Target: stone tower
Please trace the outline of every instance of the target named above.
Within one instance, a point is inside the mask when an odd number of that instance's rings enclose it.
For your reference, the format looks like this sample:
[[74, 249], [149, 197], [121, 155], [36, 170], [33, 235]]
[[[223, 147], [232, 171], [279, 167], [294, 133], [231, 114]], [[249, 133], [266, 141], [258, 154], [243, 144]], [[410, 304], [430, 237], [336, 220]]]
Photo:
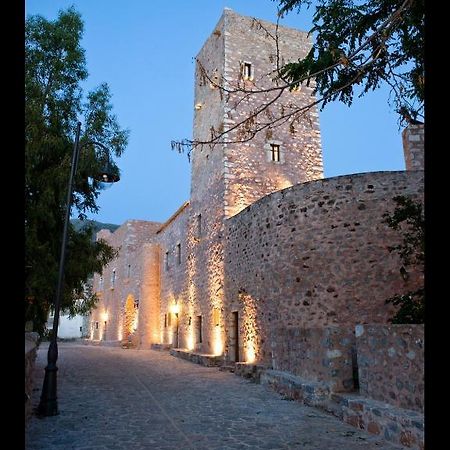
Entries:
[[[224, 294], [224, 232], [226, 219], [237, 214], [244, 208], [272, 192], [294, 185], [323, 177], [321, 146], [317, 111], [313, 109], [302, 121], [293, 124], [289, 122], [258, 135], [243, 144], [235, 131], [228, 134], [227, 143], [214, 146], [197, 146], [192, 153], [192, 171], [187, 238], [186, 286], [181, 296], [186, 298], [186, 324], [181, 319], [178, 328], [180, 336], [193, 336], [185, 342], [193, 341], [195, 350], [220, 355], [225, 350], [228, 325]], [[227, 95], [207, 79], [225, 81], [227, 86], [232, 87], [238, 83], [247, 89], [273, 86], [272, 80], [277, 58], [274, 23], [255, 21], [226, 9], [219, 22], [199, 53], [195, 77], [195, 111], [193, 135], [195, 140], [210, 140], [212, 128], [217, 131], [229, 129], [252, 111], [273, 98], [273, 94], [253, 96], [239, 103], [240, 95]], [[297, 30], [280, 27], [278, 44], [280, 64], [296, 60], [306, 55], [311, 45], [305, 33]], [[294, 92], [286, 92], [263, 113], [268, 117], [291, 104], [306, 105], [314, 100], [311, 87]], [[183, 337], [179, 345], [185, 345]]]
[[[236, 93], [227, 95], [209, 81], [208, 77], [219, 82], [223, 80], [228, 88], [239, 86], [247, 90], [275, 87], [273, 80], [278, 58], [280, 65], [298, 60], [306, 55], [311, 46], [307, 33], [284, 27], [278, 27], [278, 52], [275, 37], [277, 33], [275, 24], [239, 15], [226, 8], [219, 22], [199, 53], [195, 79], [195, 112], [193, 138], [200, 141], [211, 139], [211, 128], [218, 132], [231, 128], [261, 106], [274, 99], [278, 91], [251, 95], [248, 100], [241, 101], [243, 94]], [[294, 123], [289, 120], [279, 126], [266, 129], [247, 142], [235, 142], [241, 140], [237, 130], [231, 132], [226, 138], [228, 143], [210, 148], [206, 146], [195, 148], [192, 156], [191, 202], [212, 202], [223, 210], [224, 217], [230, 217], [269, 193], [300, 183], [323, 178], [323, 171], [318, 114], [315, 106], [302, 120]], [[290, 105], [305, 106], [314, 100], [311, 87], [302, 86], [299, 91], [292, 92], [286, 91], [261, 114], [260, 120], [268, 121], [277, 116], [283, 107], [286, 115]], [[202, 72], [202, 68], [206, 71], [208, 78]]]

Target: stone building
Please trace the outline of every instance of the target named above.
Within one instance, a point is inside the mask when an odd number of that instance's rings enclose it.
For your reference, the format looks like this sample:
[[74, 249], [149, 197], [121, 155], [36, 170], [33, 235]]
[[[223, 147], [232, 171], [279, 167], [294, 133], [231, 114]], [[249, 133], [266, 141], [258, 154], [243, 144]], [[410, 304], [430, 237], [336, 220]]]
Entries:
[[[178, 355], [203, 357], [213, 364], [247, 363], [285, 371], [313, 382], [324, 383], [329, 392], [352, 392], [360, 383], [368, 391], [367, 379], [359, 380], [356, 358], [357, 339], [367, 327], [386, 326], [395, 309], [384, 301], [393, 295], [418, 287], [424, 282], [418, 270], [406, 281], [400, 276], [398, 256], [387, 249], [400, 240], [399, 235], [382, 222], [382, 214], [395, 208], [394, 196], [405, 195], [423, 202], [423, 125], [413, 125], [404, 130], [403, 139], [407, 170], [354, 174], [324, 179], [318, 113], [314, 107], [305, 119], [294, 127], [288, 122], [247, 142], [240, 142], [236, 131], [230, 132], [226, 144], [196, 147], [192, 152], [191, 197], [164, 224], [129, 220], [113, 233], [103, 230], [97, 235], [120, 249], [120, 256], [94, 277], [94, 288], [101, 300], [91, 317], [91, 340], [132, 345], [139, 348], [173, 347]], [[210, 79], [224, 80], [230, 85], [270, 87], [273, 82], [270, 74], [276, 67], [275, 25], [264, 21], [258, 22], [226, 9], [199, 53], [195, 79], [194, 140], [209, 140], [212, 128], [219, 132], [230, 128], [268, 99], [260, 95], [239, 103], [235, 94], [223, 95]], [[307, 33], [279, 26], [279, 49], [282, 62], [294, 61], [306, 55], [311, 45]], [[311, 102], [312, 87], [302, 86], [301, 90], [286, 92], [270, 106], [272, 112], [289, 103], [305, 105]], [[420, 399], [414, 403], [420, 411]], [[387, 398], [379, 391], [378, 398]]]

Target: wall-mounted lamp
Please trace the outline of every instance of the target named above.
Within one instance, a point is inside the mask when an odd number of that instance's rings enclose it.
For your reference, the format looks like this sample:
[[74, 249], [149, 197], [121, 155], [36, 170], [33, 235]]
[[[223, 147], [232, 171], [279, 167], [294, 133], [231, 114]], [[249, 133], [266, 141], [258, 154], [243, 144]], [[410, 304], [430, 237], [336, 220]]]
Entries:
[[197, 103], [194, 108], [197, 110], [200, 110], [202, 108], [203, 104], [201, 103]]

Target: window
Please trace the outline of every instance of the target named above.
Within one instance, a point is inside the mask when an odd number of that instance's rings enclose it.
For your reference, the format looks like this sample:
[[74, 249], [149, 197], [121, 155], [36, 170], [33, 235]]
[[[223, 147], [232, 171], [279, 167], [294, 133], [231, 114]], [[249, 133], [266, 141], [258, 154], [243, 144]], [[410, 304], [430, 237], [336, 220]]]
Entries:
[[165, 314], [164, 317], [164, 328], [167, 328], [167, 314]]
[[111, 289], [114, 289], [115, 285], [116, 277], [116, 270], [115, 268], [112, 272], [111, 283]]
[[196, 331], [197, 343], [202, 343], [202, 317], [200, 314], [198, 317], [197, 315]]
[[245, 81], [246, 80], [252, 80], [253, 78], [252, 64], [249, 62], [243, 62], [242, 67], [242, 75]]
[[165, 256], [165, 270], [168, 271], [169, 269], [169, 251], [166, 251]]
[[201, 237], [202, 233], [202, 216], [203, 215], [199, 214], [197, 216], [197, 237]]
[[272, 163], [279, 164], [283, 164], [285, 161], [285, 150], [281, 141], [275, 140], [270, 140], [264, 144], [264, 149], [266, 153], [266, 161]]
[[181, 245], [179, 242], [177, 245], [177, 261], [180, 266], [181, 263]]
[[270, 144], [271, 149], [271, 160], [274, 162], [280, 162], [280, 145], [278, 144]]
[[96, 321], [95, 324], [95, 329], [98, 329], [98, 321]]
[[128, 264], [127, 271], [127, 278], [129, 278], [131, 273], [131, 266], [132, 265]]
[[171, 325], [171, 318], [172, 314], [169, 312], [167, 315], [168, 319], [167, 324], [170, 328]]

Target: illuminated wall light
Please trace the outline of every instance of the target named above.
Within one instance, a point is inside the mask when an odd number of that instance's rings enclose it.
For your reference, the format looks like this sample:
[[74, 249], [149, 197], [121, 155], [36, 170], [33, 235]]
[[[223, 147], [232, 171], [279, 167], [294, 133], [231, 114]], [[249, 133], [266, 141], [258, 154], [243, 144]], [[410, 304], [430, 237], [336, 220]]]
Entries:
[[256, 358], [254, 345], [249, 343], [246, 349], [246, 362], [249, 363], [254, 363]]
[[213, 332], [213, 351], [214, 355], [218, 356], [222, 354], [223, 352], [223, 343], [222, 338], [221, 331], [220, 327], [214, 327]]
[[194, 110], [200, 110], [203, 106], [203, 104], [201, 103], [197, 103], [194, 108], [196, 109]]

